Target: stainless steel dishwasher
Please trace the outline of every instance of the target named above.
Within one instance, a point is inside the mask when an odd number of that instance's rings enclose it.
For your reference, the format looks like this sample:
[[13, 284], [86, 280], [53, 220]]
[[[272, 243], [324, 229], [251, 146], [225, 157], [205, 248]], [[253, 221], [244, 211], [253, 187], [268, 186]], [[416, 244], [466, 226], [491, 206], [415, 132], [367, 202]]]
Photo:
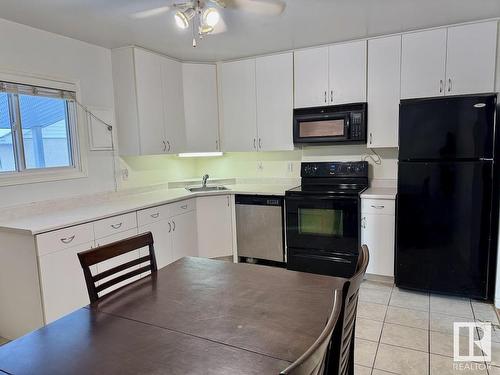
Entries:
[[283, 197], [269, 196], [245, 195], [236, 195], [235, 201], [236, 205], [237, 252], [239, 257], [244, 257], [256, 260], [263, 260], [284, 263], [284, 236], [283, 213], [284, 201]]

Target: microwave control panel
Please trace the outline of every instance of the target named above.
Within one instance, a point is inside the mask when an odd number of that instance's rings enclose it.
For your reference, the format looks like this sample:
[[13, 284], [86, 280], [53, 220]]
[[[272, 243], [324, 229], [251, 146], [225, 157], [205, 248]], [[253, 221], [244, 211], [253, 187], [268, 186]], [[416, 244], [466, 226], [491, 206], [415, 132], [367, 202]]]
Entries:
[[363, 112], [351, 112], [350, 117], [350, 139], [354, 140], [363, 139], [365, 138], [364, 129]]

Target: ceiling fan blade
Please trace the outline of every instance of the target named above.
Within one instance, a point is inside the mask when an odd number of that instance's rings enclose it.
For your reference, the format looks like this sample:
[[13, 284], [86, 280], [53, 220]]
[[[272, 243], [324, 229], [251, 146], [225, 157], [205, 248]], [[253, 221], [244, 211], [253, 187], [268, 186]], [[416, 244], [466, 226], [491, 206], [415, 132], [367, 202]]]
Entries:
[[131, 18], [140, 19], [142, 19], [157, 16], [165, 13], [171, 8], [168, 6], [161, 6], [163, 7], [159, 7], [151, 9], [141, 11], [131, 14]]
[[215, 0], [216, 3], [220, 2], [224, 3], [226, 8], [242, 10], [247, 12], [256, 14], [261, 15], [265, 15], [276, 16], [282, 14], [286, 7], [285, 1], [281, 0]]

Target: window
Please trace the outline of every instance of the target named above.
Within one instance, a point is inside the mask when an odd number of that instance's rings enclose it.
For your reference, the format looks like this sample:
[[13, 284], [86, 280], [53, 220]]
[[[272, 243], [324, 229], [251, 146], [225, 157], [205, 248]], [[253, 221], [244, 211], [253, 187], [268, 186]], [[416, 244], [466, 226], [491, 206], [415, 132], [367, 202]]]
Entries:
[[23, 174], [52, 169], [75, 169], [78, 159], [76, 138], [77, 134], [76, 119], [75, 92], [4, 82], [0, 82], [0, 174]]

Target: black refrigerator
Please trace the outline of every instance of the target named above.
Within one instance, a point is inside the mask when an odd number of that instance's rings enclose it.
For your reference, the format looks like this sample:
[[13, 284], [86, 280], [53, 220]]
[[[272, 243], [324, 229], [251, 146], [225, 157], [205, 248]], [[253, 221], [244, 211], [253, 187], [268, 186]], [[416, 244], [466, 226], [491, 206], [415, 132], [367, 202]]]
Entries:
[[495, 131], [497, 111], [496, 94], [479, 95], [405, 100], [400, 103], [399, 138], [398, 188], [397, 196], [395, 278], [396, 285], [403, 288], [481, 299], [492, 299], [494, 292], [498, 227], [498, 212], [499, 173], [494, 150], [499, 145]]

